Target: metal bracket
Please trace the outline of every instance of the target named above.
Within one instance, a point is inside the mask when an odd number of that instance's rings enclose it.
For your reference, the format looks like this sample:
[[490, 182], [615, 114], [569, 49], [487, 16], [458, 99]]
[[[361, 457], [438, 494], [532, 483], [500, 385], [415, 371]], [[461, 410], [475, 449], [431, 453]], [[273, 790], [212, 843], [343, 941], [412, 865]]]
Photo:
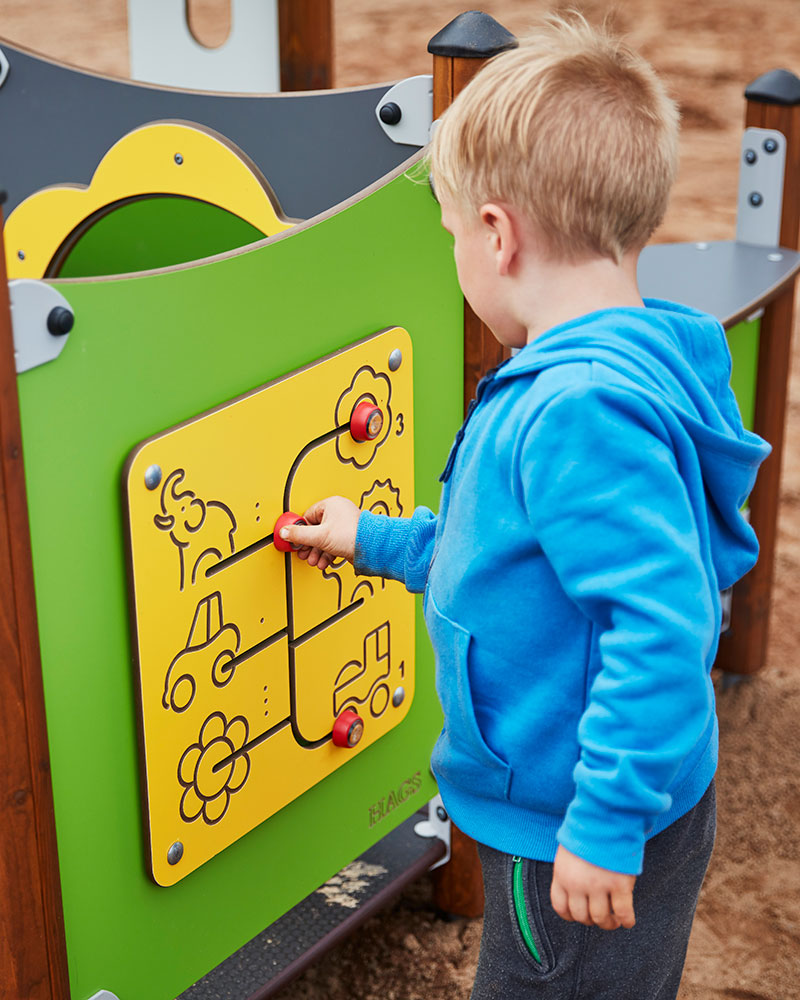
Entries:
[[9, 289], [16, 369], [18, 374], [56, 359], [63, 349], [74, 321], [74, 314], [72, 308], [62, 294], [52, 286], [41, 281], [30, 279], [17, 279], [9, 282]]
[[786, 140], [784, 135], [776, 130], [752, 127], [745, 129], [742, 139], [737, 212], [736, 241], [758, 246], [775, 247], [779, 244], [786, 151]]
[[394, 143], [421, 147], [428, 143], [433, 119], [433, 79], [431, 75], [421, 75], [408, 78], [396, 84], [386, 92], [376, 107], [375, 113], [381, 128]]
[[451, 852], [451, 822], [442, 802], [441, 796], [437, 794], [428, 804], [428, 819], [421, 821], [415, 825], [414, 830], [418, 836], [428, 838], [436, 837], [444, 842], [446, 846], [446, 852], [444, 857], [434, 864], [431, 868], [431, 871], [445, 864], [450, 860]]
[[119, 998], [113, 993], [107, 990], [103, 989], [93, 995], [89, 1000], [119, 1000]]
[[0, 51], [0, 86], [1, 88], [9, 73], [9, 65], [8, 60], [1, 48]]

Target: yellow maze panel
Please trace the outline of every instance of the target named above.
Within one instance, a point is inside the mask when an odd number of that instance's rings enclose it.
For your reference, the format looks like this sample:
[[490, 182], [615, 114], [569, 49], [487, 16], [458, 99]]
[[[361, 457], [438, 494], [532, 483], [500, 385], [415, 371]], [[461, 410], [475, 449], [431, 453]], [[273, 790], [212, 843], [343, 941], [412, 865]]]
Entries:
[[413, 392], [411, 342], [405, 329], [391, 328], [146, 441], [133, 450], [126, 467], [133, 620], [137, 651], [151, 871], [157, 883], [171, 886], [376, 741], [405, 717], [414, 693], [414, 599], [396, 582], [357, 576], [350, 564], [339, 560], [322, 572], [275, 546], [272, 533], [278, 516], [289, 510], [301, 514], [314, 501], [332, 493], [347, 496], [361, 508], [392, 516], [413, 510]]

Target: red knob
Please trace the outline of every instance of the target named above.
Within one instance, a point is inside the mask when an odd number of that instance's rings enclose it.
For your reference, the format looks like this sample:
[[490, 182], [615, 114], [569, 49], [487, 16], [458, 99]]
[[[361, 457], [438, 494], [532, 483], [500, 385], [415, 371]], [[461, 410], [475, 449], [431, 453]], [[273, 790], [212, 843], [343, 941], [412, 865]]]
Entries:
[[346, 708], [337, 718], [332, 729], [332, 738], [334, 745], [346, 748], [352, 748], [361, 740], [364, 730], [364, 721], [355, 711]]
[[300, 516], [292, 512], [285, 512], [276, 521], [273, 534], [273, 542], [276, 549], [281, 552], [288, 552], [297, 550], [298, 546], [294, 546], [291, 542], [280, 537], [280, 532], [281, 528], [291, 525], [306, 525], [307, 521]]
[[355, 407], [351, 415], [350, 424], [350, 433], [355, 440], [361, 442], [376, 439], [381, 432], [384, 421], [383, 413], [377, 405], [369, 400], [362, 400]]

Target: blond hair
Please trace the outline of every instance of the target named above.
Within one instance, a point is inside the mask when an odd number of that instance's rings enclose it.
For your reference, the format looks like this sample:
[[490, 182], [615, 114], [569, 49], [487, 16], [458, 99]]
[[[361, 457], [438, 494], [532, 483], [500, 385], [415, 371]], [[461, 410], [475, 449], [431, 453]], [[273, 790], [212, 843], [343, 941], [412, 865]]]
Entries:
[[663, 217], [677, 168], [678, 110], [648, 62], [604, 29], [591, 28], [580, 14], [573, 12], [567, 16], [549, 16], [536, 33], [521, 41], [519, 47], [495, 57], [475, 76], [443, 116], [432, 141], [430, 164], [435, 187], [467, 217], [476, 215], [481, 205], [496, 200], [512, 205], [537, 224], [554, 256], [569, 260], [595, 254], [619, 261], [625, 252], [643, 247]]

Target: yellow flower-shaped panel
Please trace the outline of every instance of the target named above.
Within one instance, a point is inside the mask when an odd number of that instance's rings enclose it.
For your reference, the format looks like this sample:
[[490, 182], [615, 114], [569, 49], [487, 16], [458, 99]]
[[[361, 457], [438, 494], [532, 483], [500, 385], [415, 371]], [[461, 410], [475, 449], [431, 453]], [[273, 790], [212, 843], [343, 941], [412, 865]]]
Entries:
[[117, 206], [137, 198], [167, 195], [189, 198], [215, 205], [241, 218], [269, 237], [293, 225], [281, 216], [267, 180], [243, 152], [218, 133], [192, 123], [167, 121], [149, 124], [133, 130], [112, 146], [101, 160], [88, 187], [71, 185], [43, 188], [20, 203], [7, 220], [4, 233], [8, 278], [42, 278], [61, 249], [99, 218]]
[[[161, 885], [172, 885], [374, 743], [405, 717], [414, 694], [414, 600], [398, 582], [355, 575], [352, 565], [338, 560], [323, 573], [274, 545], [274, 523], [286, 510], [300, 514], [316, 500], [337, 493], [376, 513], [400, 515], [413, 509], [413, 419], [411, 339], [405, 329], [391, 328], [145, 442], [134, 450], [126, 467], [133, 619], [137, 650], [149, 842], [153, 878]], [[371, 420], [358, 423], [365, 405]]]

